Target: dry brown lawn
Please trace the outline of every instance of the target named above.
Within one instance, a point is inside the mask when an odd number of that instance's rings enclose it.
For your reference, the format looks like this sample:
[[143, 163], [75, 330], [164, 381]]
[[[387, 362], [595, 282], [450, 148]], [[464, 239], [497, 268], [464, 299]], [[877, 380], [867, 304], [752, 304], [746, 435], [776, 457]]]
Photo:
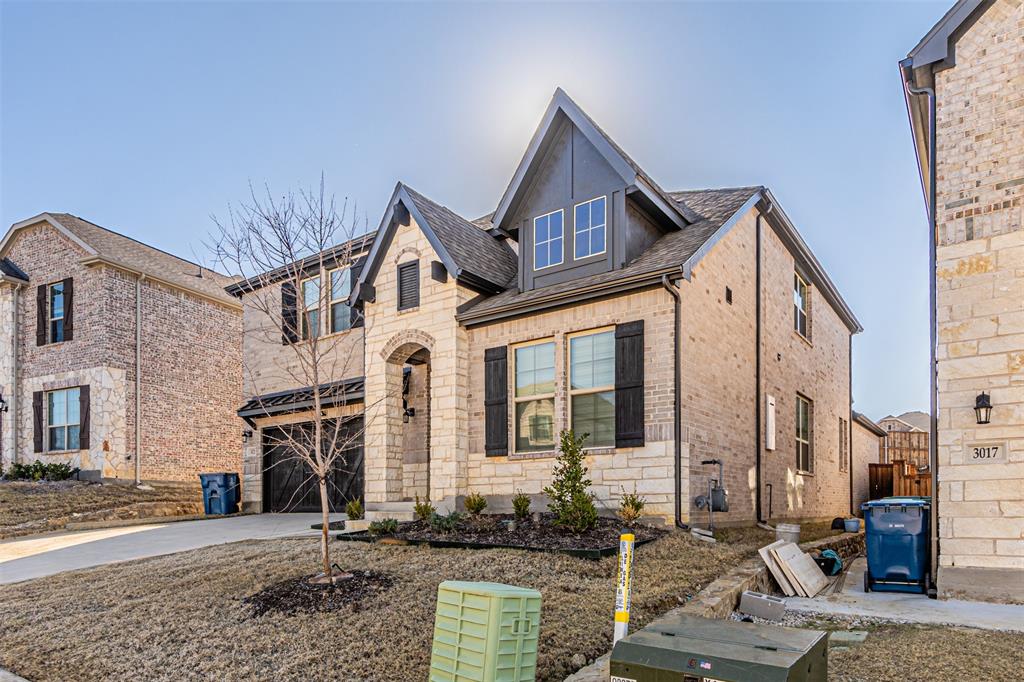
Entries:
[[[543, 599], [538, 679], [559, 680], [574, 669], [573, 654], [592, 659], [608, 650], [611, 636], [616, 558], [591, 561], [559, 555], [510, 550], [459, 550], [333, 542], [334, 560], [345, 568], [387, 572], [395, 584], [378, 598], [334, 613], [253, 616], [241, 599], [283, 579], [315, 571], [317, 556], [315, 540], [245, 542], [76, 572], [0, 588], [0, 665], [35, 682], [46, 680], [421, 680], [427, 677], [437, 584], [446, 579], [499, 581], [540, 589]], [[703, 544], [680, 532], [637, 549], [632, 616], [635, 627], [676, 605], [751, 554], [764, 539], [764, 533], [734, 543]]]
[[0, 485], [0, 537], [18, 526], [46, 521], [50, 529], [62, 525], [59, 521], [71, 519], [73, 515], [118, 508], [141, 502], [182, 502], [202, 499], [199, 487], [156, 485], [153, 490], [140, 490], [130, 485], [103, 484], [74, 481], [48, 482], [2, 481]]

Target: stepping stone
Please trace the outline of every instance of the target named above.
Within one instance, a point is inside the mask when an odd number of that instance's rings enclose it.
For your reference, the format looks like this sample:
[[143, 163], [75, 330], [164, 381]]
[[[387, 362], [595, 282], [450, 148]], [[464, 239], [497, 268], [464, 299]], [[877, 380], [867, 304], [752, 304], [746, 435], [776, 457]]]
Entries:
[[837, 630], [830, 632], [829, 641], [830, 647], [835, 647], [842, 646], [846, 647], [863, 643], [866, 639], [869, 633], [867, 631], [853, 630]]

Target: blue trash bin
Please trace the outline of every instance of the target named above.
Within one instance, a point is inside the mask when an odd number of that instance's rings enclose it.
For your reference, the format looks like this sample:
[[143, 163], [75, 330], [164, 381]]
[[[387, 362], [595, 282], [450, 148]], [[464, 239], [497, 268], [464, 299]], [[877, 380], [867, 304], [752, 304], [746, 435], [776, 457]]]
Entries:
[[222, 515], [236, 513], [238, 509], [239, 497], [239, 477], [237, 473], [199, 474], [203, 491], [204, 511], [206, 515]]
[[865, 574], [864, 590], [927, 593], [929, 588], [930, 528], [930, 498], [891, 497], [867, 502], [862, 505], [865, 523], [865, 540], [868, 568]]

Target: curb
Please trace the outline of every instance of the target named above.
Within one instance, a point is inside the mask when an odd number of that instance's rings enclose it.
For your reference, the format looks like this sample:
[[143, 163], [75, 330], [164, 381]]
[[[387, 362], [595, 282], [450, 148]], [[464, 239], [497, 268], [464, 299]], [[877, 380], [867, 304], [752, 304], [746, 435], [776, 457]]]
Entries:
[[7, 670], [0, 668], [0, 682], [29, 682], [29, 681]]

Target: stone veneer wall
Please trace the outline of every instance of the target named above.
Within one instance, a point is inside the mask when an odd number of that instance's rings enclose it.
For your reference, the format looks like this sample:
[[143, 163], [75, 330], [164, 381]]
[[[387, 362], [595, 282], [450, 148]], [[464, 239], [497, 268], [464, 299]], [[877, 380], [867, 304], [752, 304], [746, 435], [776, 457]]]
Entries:
[[854, 508], [858, 515], [863, 515], [860, 511], [860, 505], [869, 499], [869, 463], [879, 463], [882, 438], [854, 421], [853, 430], [853, 436], [851, 440], [852, 468], [854, 479]]
[[[938, 403], [938, 445], [940, 565], [937, 583], [941, 594], [980, 594], [981, 585], [995, 581], [1024, 600], [1024, 460], [1024, 182], [1024, 31], [1024, 4], [1019, 0], [997, 0], [957, 42], [955, 67], [937, 72], [937, 227]], [[994, 443], [1009, 449], [998, 462], [972, 463], [969, 444]], [[989, 391], [994, 407], [990, 425], [977, 426], [973, 408], [976, 394]], [[1004, 568], [1005, 575], [981, 575]]]

